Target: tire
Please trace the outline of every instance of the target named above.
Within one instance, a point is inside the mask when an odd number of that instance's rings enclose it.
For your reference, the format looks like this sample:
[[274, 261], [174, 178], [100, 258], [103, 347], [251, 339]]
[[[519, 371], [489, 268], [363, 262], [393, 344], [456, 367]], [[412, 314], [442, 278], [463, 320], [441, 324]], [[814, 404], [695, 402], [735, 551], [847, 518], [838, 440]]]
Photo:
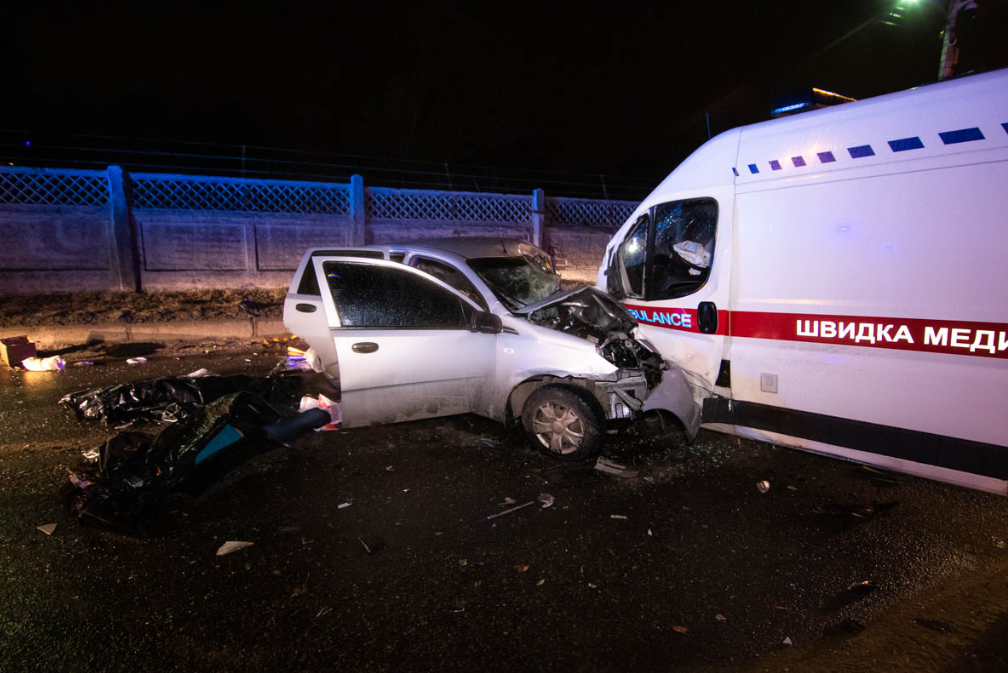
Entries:
[[554, 458], [565, 461], [577, 461], [590, 457], [600, 449], [603, 441], [603, 423], [595, 410], [581, 395], [567, 387], [556, 385], [546, 385], [535, 390], [526, 401], [522, 415], [522, 420], [527, 440], [531, 446]]

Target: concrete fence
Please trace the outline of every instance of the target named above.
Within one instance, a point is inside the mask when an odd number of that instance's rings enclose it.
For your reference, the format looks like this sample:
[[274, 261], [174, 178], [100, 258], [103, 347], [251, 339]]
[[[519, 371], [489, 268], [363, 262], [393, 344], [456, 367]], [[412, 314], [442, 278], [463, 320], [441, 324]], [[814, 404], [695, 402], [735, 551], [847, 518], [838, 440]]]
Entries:
[[87, 290], [149, 291], [198, 288], [285, 287], [305, 249], [312, 246], [343, 246], [475, 235], [517, 237], [535, 242], [552, 253], [564, 278], [592, 280], [602, 259], [605, 243], [636, 207], [636, 202], [548, 197], [539, 189], [528, 195], [367, 187], [357, 174], [346, 184], [128, 172], [114, 165], [103, 171], [0, 167], [0, 292], [27, 293]]

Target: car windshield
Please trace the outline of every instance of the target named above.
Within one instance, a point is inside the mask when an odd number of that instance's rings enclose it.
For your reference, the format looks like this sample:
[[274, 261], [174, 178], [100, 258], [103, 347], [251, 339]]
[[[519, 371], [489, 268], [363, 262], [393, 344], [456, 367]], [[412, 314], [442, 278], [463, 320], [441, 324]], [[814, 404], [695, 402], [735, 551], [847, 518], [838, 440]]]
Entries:
[[513, 311], [538, 302], [555, 293], [560, 289], [560, 277], [553, 272], [549, 259], [542, 254], [525, 253], [518, 256], [479, 258], [469, 259], [467, 263], [488, 286], [507, 308]]

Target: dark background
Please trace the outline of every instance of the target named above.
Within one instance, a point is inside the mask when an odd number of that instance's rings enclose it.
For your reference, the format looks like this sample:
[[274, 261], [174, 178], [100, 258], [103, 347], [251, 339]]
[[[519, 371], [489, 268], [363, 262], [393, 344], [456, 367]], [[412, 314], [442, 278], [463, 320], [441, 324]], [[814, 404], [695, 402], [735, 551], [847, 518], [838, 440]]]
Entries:
[[[0, 12], [0, 36], [6, 53], [0, 123], [0, 156], [4, 163], [73, 166], [121, 164], [127, 167], [314, 179], [341, 178], [360, 171], [371, 184], [431, 185], [521, 191], [540, 185], [549, 193], [639, 198], [709, 136], [731, 127], [767, 119], [774, 101], [815, 86], [860, 99], [937, 80], [947, 3], [943, 0], [847, 0], [839, 3], [783, 0], [776, 2], [667, 2], [655, 7], [625, 2], [526, 5], [519, 3], [213, 3], [73, 3], [24, 6], [6, 2]], [[960, 72], [1008, 66], [1006, 0], [978, 0], [980, 7], [962, 18]]]

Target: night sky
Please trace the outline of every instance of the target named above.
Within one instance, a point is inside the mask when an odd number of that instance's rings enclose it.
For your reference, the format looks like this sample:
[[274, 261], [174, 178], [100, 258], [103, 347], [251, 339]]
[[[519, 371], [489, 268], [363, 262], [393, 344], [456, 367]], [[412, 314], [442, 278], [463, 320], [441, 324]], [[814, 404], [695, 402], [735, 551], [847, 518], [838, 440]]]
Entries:
[[[411, 168], [417, 181], [449, 164], [450, 173], [501, 172], [541, 179], [549, 193], [576, 192], [602, 174], [612, 192], [638, 198], [707, 137], [707, 114], [713, 133], [767, 118], [774, 100], [813, 85], [859, 99], [936, 80], [946, 2], [935, 0], [853, 0], [786, 2], [667, 2], [654, 6], [622, 2], [567, 4], [473, 3], [236, 4], [68, 3], [60, 10], [22, 3], [2, 3], [0, 37], [5, 45], [5, 89], [0, 120], [3, 162], [98, 164], [113, 160], [170, 166], [185, 164], [187, 158], [166, 154], [157, 159], [110, 153], [105, 150], [162, 150], [179, 154], [234, 154], [236, 145], [248, 145], [252, 169], [340, 175], [387, 167]], [[1008, 66], [1005, 0], [981, 0], [981, 9], [964, 24], [963, 68]], [[320, 152], [282, 154], [292, 164], [255, 163], [254, 156], [279, 156], [264, 147]], [[894, 26], [881, 21], [898, 4], [905, 8]], [[184, 139], [211, 145], [179, 145]]]

